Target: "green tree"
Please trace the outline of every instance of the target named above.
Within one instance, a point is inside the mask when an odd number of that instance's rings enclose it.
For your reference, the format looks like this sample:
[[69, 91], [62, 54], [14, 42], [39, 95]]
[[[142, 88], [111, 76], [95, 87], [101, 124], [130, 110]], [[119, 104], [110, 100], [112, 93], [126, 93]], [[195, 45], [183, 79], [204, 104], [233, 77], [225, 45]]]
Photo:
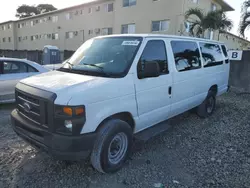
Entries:
[[36, 7], [40, 13], [44, 13], [56, 10], [58, 9], [53, 6], [54, 5], [48, 4], [38, 4], [40, 5], [36, 5], [38, 6]]
[[53, 5], [49, 4], [40, 4], [37, 6], [32, 6], [24, 4], [20, 6], [19, 6], [16, 11], [16, 17], [21, 18], [19, 19], [24, 18], [36, 15], [47, 12], [55, 10], [57, 10]]
[[233, 25], [233, 22], [229, 19], [227, 17], [223, 11], [221, 10], [211, 11], [207, 13], [204, 13], [204, 11], [198, 8], [190, 8], [185, 14], [185, 19], [191, 24], [190, 28], [190, 32], [192, 36], [200, 37], [204, 38], [205, 36], [205, 31], [208, 30], [219, 31], [218, 40], [220, 35], [220, 34], [226, 31], [231, 29]]
[[39, 14], [39, 12], [35, 6], [31, 6], [23, 4], [24, 5], [19, 6], [16, 11], [17, 11], [16, 16], [16, 17], [21, 18], [23, 18], [33, 16]]
[[250, 26], [250, 0], [246, 0], [243, 4], [242, 9], [242, 14], [240, 23], [239, 27], [239, 31], [240, 33], [243, 37], [245, 36], [245, 32]]

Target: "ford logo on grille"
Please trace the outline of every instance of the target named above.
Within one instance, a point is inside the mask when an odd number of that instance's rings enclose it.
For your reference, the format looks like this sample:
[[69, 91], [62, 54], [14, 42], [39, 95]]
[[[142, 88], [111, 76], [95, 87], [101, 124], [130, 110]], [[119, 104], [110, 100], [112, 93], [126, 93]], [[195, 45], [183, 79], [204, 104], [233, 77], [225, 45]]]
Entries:
[[24, 111], [28, 113], [29, 113], [31, 109], [30, 105], [26, 102], [23, 104]]

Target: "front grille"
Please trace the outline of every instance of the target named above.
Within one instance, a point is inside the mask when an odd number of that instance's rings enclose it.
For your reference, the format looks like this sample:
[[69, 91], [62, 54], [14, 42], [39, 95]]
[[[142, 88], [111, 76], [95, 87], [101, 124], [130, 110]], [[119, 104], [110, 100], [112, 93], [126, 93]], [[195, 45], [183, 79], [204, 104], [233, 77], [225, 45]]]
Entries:
[[17, 109], [18, 109], [20, 114], [25, 118], [31, 121], [37, 125], [37, 126], [41, 126], [45, 128], [48, 128], [47, 108], [47, 103], [44, 101], [34, 96], [32, 96], [27, 93], [16, 91], [16, 97]]

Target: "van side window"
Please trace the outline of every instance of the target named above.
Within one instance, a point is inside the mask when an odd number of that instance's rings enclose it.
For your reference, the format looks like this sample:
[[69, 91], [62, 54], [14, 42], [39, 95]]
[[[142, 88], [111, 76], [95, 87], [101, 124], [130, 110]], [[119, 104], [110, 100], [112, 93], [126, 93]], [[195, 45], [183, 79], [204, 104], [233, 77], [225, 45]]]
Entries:
[[225, 57], [228, 58], [228, 55], [226, 47], [224, 45], [220, 46], [222, 47], [222, 50]]
[[200, 47], [204, 64], [204, 67], [208, 67], [222, 65], [223, 63], [224, 58], [221, 50], [220, 46], [216, 44], [206, 43], [200, 43]]
[[141, 72], [143, 69], [145, 63], [150, 62], [154, 61], [158, 63], [159, 65], [161, 74], [168, 74], [168, 69], [167, 58], [166, 49], [164, 41], [160, 40], [152, 40], [148, 41], [145, 47], [139, 62], [138, 65], [138, 72]]
[[174, 55], [176, 67], [177, 71], [181, 72], [183, 71], [187, 71], [195, 69], [201, 68], [201, 62], [199, 50], [198, 46], [196, 42], [188, 41], [171, 41], [171, 44]]
[[225, 63], [228, 64], [229, 63], [229, 59], [226, 47], [224, 46], [226, 45], [221, 45], [223, 53], [226, 59], [225, 58]]

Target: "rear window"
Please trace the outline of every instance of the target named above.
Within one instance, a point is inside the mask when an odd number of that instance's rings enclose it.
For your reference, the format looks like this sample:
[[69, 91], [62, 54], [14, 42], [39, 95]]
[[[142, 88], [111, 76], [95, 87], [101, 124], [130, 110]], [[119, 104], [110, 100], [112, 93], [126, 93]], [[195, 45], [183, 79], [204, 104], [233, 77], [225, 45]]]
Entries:
[[224, 45], [220, 46], [222, 47], [222, 50], [225, 57], [228, 58], [228, 55], [226, 47]]
[[200, 43], [200, 47], [202, 55], [202, 57], [204, 65], [205, 68], [215, 66], [222, 65], [224, 60], [223, 53], [219, 45], [218, 44], [206, 43]]

